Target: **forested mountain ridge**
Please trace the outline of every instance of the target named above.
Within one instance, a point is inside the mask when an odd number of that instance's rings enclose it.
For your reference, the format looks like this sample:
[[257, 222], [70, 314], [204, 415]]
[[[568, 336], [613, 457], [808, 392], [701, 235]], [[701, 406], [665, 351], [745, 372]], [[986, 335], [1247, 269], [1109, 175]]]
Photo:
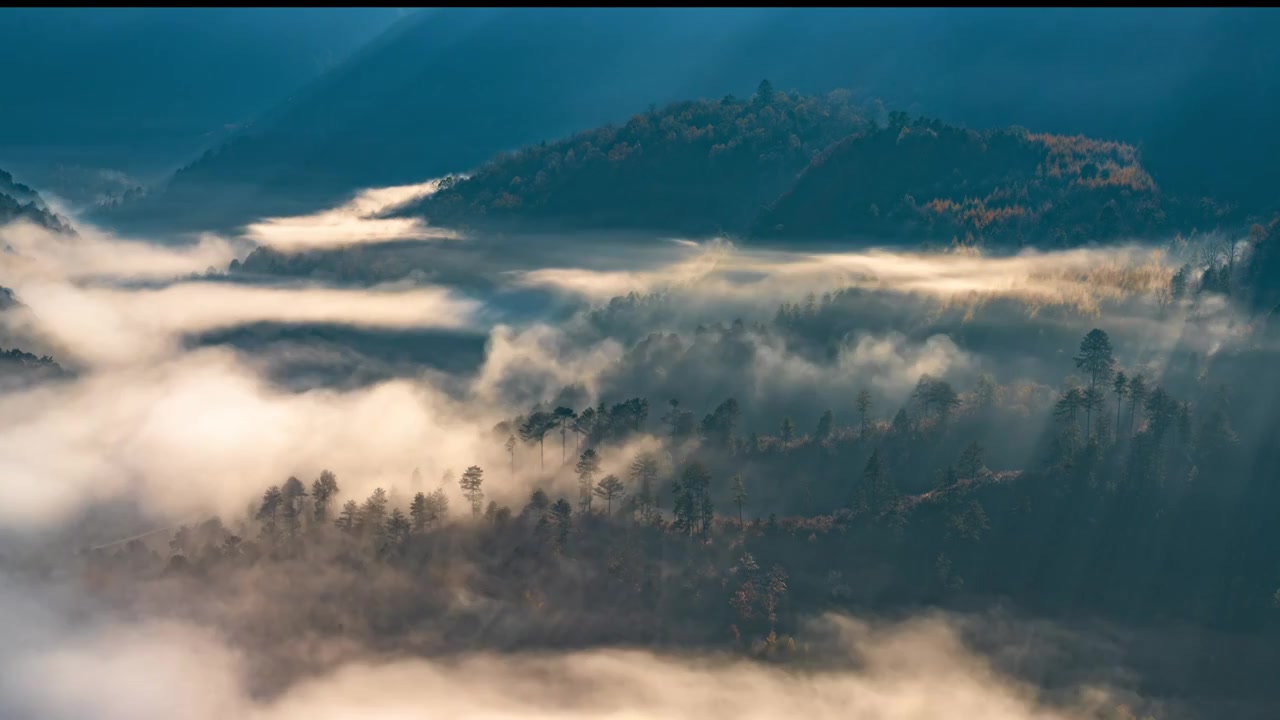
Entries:
[[[429, 485], [415, 470], [407, 488], [378, 488], [367, 496], [346, 491], [327, 470], [309, 484], [295, 476], [266, 489], [245, 515], [180, 526], [160, 554], [139, 540], [86, 553], [87, 577], [129, 577], [133, 581], [95, 590], [124, 597], [167, 583], [197, 608], [246, 577], [285, 575], [301, 587], [318, 587], [339, 577], [348, 593], [300, 593], [282, 622], [301, 631], [307, 609], [346, 619], [328, 631], [346, 640], [373, 642], [415, 629], [432, 651], [449, 652], [504, 642], [537, 649], [605, 643], [716, 646], [774, 660], [798, 656], [793, 637], [804, 617], [827, 610], [951, 606], [998, 600], [1060, 618], [1075, 615], [1193, 621], [1197, 628], [1268, 634], [1276, 627], [1275, 525], [1269, 519], [1277, 491], [1269, 480], [1275, 424], [1260, 432], [1237, 426], [1239, 395], [1204, 382], [1178, 393], [1137, 368], [1121, 368], [1106, 331], [1094, 329], [1063, 367], [1077, 370], [1051, 405], [1028, 417], [1015, 389], [984, 378], [968, 389], [925, 375], [902, 407], [879, 407], [863, 392], [854, 408], [797, 422], [783, 416], [772, 433], [745, 432], [737, 399], [691, 408], [673, 398], [660, 409], [641, 396], [576, 408], [544, 403], [495, 427], [490, 442], [510, 453], [510, 469], [473, 466]], [[1189, 682], [1207, 694], [1229, 690], [1238, 702], [1267, 702], [1265, 673], [1195, 675], [1189, 662], [1159, 673], [1157, 692], [1183, 692]], [[537, 487], [525, 499], [507, 506], [490, 500], [490, 489], [520, 467], [577, 477], [571, 488]], [[1008, 469], [985, 446], [1009, 422], [1038, 427], [1042, 435], [1023, 467]], [[641, 452], [620, 471], [606, 472], [603, 462], [643, 436], [661, 438], [671, 452]], [[1241, 647], [1263, 663], [1275, 657], [1275, 647], [1264, 642]], [[247, 633], [262, 616], [256, 610], [237, 631]]]
[[707, 9], [542, 9], [442, 8], [411, 16], [349, 60], [174, 176], [168, 186], [103, 213], [103, 221], [125, 223], [163, 214], [177, 222], [243, 222], [299, 204], [327, 202], [367, 186], [400, 184], [472, 169], [495, 153], [627, 118], [649, 104], [746, 92], [762, 76], [782, 87], [820, 94], [837, 87], [856, 88], [860, 97], [880, 97], [889, 105], [977, 128], [1022, 125], [1053, 133], [1082, 134], [1140, 144], [1170, 193], [1235, 197], [1247, 208], [1275, 201], [1273, 164], [1263, 161], [1279, 106], [1273, 101], [1276, 53], [1263, 39], [1276, 28], [1276, 15], [1246, 10], [1179, 9], [1154, 16], [1142, 10], [976, 9], [943, 13], [928, 9], [789, 8]]
[[695, 232], [742, 231], [756, 210], [792, 184], [794, 178], [821, 149], [868, 124], [862, 112], [839, 93], [823, 98], [776, 94], [766, 83], [753, 99], [681, 102], [636, 116], [621, 127], [605, 126], [552, 144], [542, 143], [497, 158], [469, 177], [449, 183], [434, 195], [400, 213], [424, 213], [432, 223], [509, 222], [602, 228], [682, 229]]
[[776, 92], [766, 79], [752, 98], [679, 103], [634, 117], [622, 127], [611, 126], [499, 156], [467, 178], [454, 180], [403, 213], [418, 213], [434, 224], [545, 224], [561, 228], [619, 228], [679, 231], [722, 231], [759, 237], [836, 239], [850, 237], [947, 240], [969, 236], [1001, 246], [1058, 246], [1208, 227], [1230, 218], [1213, 202], [1189, 203], [1165, 196], [1132, 147], [1125, 143], [1031, 132], [1018, 128], [978, 132], [895, 111], [879, 123], [880, 107], [854, 108], [841, 92], [820, 99]]
[[1179, 228], [1203, 227], [1217, 219], [1202, 208], [1187, 209], [1165, 197], [1131, 145], [1116, 142], [1031, 132], [1018, 128], [976, 132], [920, 117], [913, 121], [896, 112], [886, 127], [848, 137], [821, 153], [785, 193], [760, 213], [753, 226], [754, 234], [773, 237], [910, 237], [941, 239], [970, 235], [1004, 246], [1068, 246], [1096, 240], [1149, 236]]
[[19, 220], [26, 220], [51, 230], [59, 232], [74, 232], [66, 220], [49, 210], [38, 193], [28, 186], [14, 180], [11, 174], [0, 168], [0, 225]]

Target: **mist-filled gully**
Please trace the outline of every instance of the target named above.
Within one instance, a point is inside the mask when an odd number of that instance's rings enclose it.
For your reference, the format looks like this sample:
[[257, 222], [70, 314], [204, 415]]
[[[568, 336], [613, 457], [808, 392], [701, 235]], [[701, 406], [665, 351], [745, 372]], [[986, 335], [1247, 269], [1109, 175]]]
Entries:
[[1231, 297], [1176, 288], [1175, 272], [1197, 255], [1180, 242], [985, 257], [977, 252], [799, 251], [706, 238], [465, 235], [382, 212], [435, 190], [432, 184], [369, 191], [326, 213], [254, 222], [241, 235], [156, 245], [81, 226], [75, 238], [23, 223], [1, 228], [0, 281], [22, 304], [3, 311], [0, 345], [51, 355], [67, 372], [49, 379], [12, 373], [0, 402], [0, 637], [0, 717], [19, 718], [775, 717], [984, 718], [1266, 717], [1278, 700], [1256, 668], [1275, 667], [1275, 568], [1266, 565], [1269, 444], [1276, 440], [1274, 336]]

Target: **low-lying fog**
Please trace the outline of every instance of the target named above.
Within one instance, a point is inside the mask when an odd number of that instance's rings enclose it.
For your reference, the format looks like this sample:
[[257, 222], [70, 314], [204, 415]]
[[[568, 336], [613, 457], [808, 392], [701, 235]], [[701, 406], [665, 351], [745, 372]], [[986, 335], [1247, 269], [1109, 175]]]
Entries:
[[[868, 389], [887, 419], [924, 374], [967, 389], [987, 375], [1038, 424], [1071, 366], [1081, 335], [1105, 325], [1123, 363], [1169, 379], [1197, 376], [1224, 349], [1267, 346], [1245, 317], [1225, 302], [1186, 303], [1167, 297], [1168, 279], [1185, 260], [1176, 247], [1129, 246], [987, 258], [974, 252], [805, 251], [742, 246], [726, 239], [623, 236], [474, 236], [382, 216], [382, 210], [432, 191], [429, 184], [366, 192], [344, 206], [308, 217], [265, 219], [238, 235], [163, 245], [143, 243], [85, 227], [72, 239], [24, 225], [1, 228], [0, 281], [23, 305], [4, 312], [0, 347], [50, 354], [70, 372], [66, 377], [12, 386], [0, 400], [0, 544], [0, 557], [15, 557], [48, 540], [55, 554], [216, 513], [233, 516], [291, 474], [309, 479], [330, 468], [356, 498], [380, 486], [404, 493], [416, 469], [432, 488], [436, 479], [475, 464], [490, 470], [485, 496], [519, 509], [534, 486], [568, 489], [574, 481], [557, 466], [541, 470], [536, 446], [521, 445], [512, 457], [491, 429], [541, 403], [588, 405], [647, 396], [655, 418], [671, 396], [700, 416], [731, 395], [742, 407], [741, 431], [771, 432], [784, 414], [808, 428], [827, 407], [851, 422], [856, 395]], [[726, 657], [604, 647], [546, 654], [479, 652], [442, 659], [343, 647], [310, 649], [335, 658], [322, 671], [262, 697], [250, 689], [244, 647], [175, 613], [135, 616], [78, 596], [75, 577], [53, 574], [38, 582], [26, 576], [0, 576], [0, 716], [25, 718], [762, 717], [793, 713], [815, 718], [1085, 718], [1125, 698], [1121, 674], [1045, 696], [963, 642], [955, 619], [933, 614], [886, 625], [837, 616], [814, 618], [805, 638], [824, 667], [790, 669]], [[247, 259], [253, 246], [268, 248], [293, 266], [269, 274]], [[605, 461], [606, 472], [663, 441], [648, 435]], [[83, 523], [91, 509], [137, 506], [117, 522]], [[1021, 438], [996, 454], [1013, 468]], [[677, 347], [659, 347], [652, 333], [678, 334]], [[783, 303], [799, 307], [805, 319], [786, 324]], [[558, 457], [560, 440], [547, 438], [546, 457]]]

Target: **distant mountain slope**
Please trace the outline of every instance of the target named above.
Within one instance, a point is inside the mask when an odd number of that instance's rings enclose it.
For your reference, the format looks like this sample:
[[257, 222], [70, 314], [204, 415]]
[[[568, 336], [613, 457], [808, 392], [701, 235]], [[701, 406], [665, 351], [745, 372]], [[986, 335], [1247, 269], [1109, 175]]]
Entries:
[[24, 219], [49, 229], [61, 232], [74, 232], [66, 220], [48, 209], [38, 194], [27, 185], [16, 182], [8, 172], [0, 169], [0, 226], [20, 219]]
[[1205, 229], [1220, 221], [1213, 204], [1178, 202], [1165, 196], [1129, 144], [1011, 129], [974, 131], [894, 111], [883, 125], [864, 119], [837, 95], [827, 99], [779, 94], [766, 87], [749, 100], [682, 102], [632, 119], [621, 128], [607, 127], [499, 156], [467, 178], [448, 181], [440, 191], [399, 212], [424, 216], [433, 224], [449, 226], [509, 225], [529, 229], [638, 229], [699, 232], [725, 231], [777, 239], [948, 240], [970, 236], [1003, 246], [1062, 246], [1127, 237], [1143, 237], [1180, 227]]
[[66, 371], [50, 356], [37, 356], [14, 347], [8, 350], [0, 349], [0, 390], [16, 384], [64, 376]]
[[1155, 182], [1139, 162], [1134, 147], [1119, 143], [1014, 130], [971, 131], [920, 118], [909, 124], [905, 115], [896, 114], [888, 126], [869, 133], [851, 136], [820, 155], [788, 191], [758, 217], [753, 231], [759, 236], [821, 238], [856, 236], [945, 239], [970, 235], [1005, 245], [1065, 246], [1095, 240], [1149, 235], [1166, 229], [1168, 220]]
[[267, 109], [380, 33], [402, 12], [392, 8], [98, 8], [12, 7], [0, 9], [0, 67], [5, 69], [4, 101], [0, 113], [0, 164], [16, 169], [49, 191], [63, 191], [48, 182], [63, 168], [112, 169], [143, 176], [158, 170], [167, 173], [225, 135], [226, 126], [245, 121]]
[[1280, 31], [1280, 12], [1225, 9], [785, 9], [509, 9], [445, 8], [407, 18], [348, 62], [173, 178], [169, 189], [111, 213], [117, 222], [163, 214], [192, 223], [233, 223], [258, 215], [304, 209], [364, 186], [405, 183], [472, 168], [495, 153], [627, 118], [651, 104], [749, 91], [762, 76], [780, 88], [815, 93], [846, 86], [890, 105], [976, 128], [1021, 125], [1055, 133], [1113, 138], [1137, 145], [1170, 192], [1221, 195], [1224, 187], [1243, 204], [1259, 206], [1275, 201], [1280, 165], [1267, 159], [1280, 109], [1280, 46], [1265, 39]]
[[867, 123], [842, 94], [826, 99], [778, 94], [767, 85], [751, 99], [684, 102], [635, 116], [622, 127], [604, 127], [550, 144], [543, 143], [501, 156], [468, 178], [452, 184], [401, 212], [425, 215], [435, 224], [517, 221], [526, 228], [535, 223], [602, 228], [660, 229], [696, 232], [741, 231], [760, 208], [792, 184], [797, 173], [821, 150]]

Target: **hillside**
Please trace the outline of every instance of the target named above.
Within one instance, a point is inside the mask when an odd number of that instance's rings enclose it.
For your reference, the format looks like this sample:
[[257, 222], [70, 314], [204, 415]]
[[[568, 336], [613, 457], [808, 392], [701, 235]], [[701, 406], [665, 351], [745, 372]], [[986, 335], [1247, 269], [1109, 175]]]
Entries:
[[61, 232], [74, 232], [66, 220], [49, 210], [37, 193], [27, 185], [16, 182], [8, 172], [0, 169], [0, 225], [19, 220], [26, 220], [46, 228]]
[[[944, 13], [923, 9], [507, 9], [443, 8], [407, 17], [369, 46], [174, 176], [168, 187], [103, 215], [117, 225], [162, 216], [190, 225], [234, 225], [257, 216], [306, 210], [367, 186], [399, 184], [471, 169], [495, 154], [613, 122], [620, 123], [653, 103], [747, 93], [762, 76], [779, 86], [817, 94], [843, 86], [896, 107], [976, 128], [1022, 125], [1048, 132], [1104, 137], [1144, 146], [1144, 154], [1169, 192], [1222, 196], [1226, 188], [1245, 205], [1274, 202], [1277, 170], [1259, 151], [1275, 144], [1272, 128], [1280, 114], [1274, 92], [1280, 55], [1264, 38], [1280, 27], [1280, 16], [1259, 11], [1180, 9], [1154, 15], [1138, 10], [961, 10]], [[1188, 97], [1215, 111], [1193, 113]], [[1243, 63], [1257, 72], [1238, 73]]]
[[1005, 245], [1063, 246], [1089, 241], [1148, 235], [1165, 229], [1168, 223], [1156, 183], [1140, 163], [1133, 146], [1085, 138], [1032, 133], [1019, 129], [977, 132], [922, 118], [909, 122], [905, 116], [896, 113], [887, 127], [848, 137], [819, 155], [790, 189], [758, 217], [753, 228], [759, 236], [822, 238], [857, 236], [946, 239], [969, 235]]
[[541, 144], [500, 156], [464, 180], [457, 181], [403, 212], [422, 214], [435, 224], [446, 225], [516, 221], [525, 227], [547, 224], [555, 227], [634, 228], [712, 232], [722, 229], [742, 231], [761, 206], [787, 188], [818, 151], [867, 124], [843, 94], [817, 98], [775, 93], [766, 81], [752, 98], [683, 102], [636, 116], [621, 127], [608, 126], [550, 144]]
[[5, 100], [0, 119], [0, 164], [61, 197], [77, 201], [97, 188], [84, 188], [94, 176], [117, 172], [149, 181], [161, 179], [227, 134], [227, 128], [251, 119], [344, 58], [390, 25], [400, 12], [393, 8], [99, 8], [13, 7], [0, 10], [0, 67], [5, 68]]
[[[233, 224], [265, 214], [288, 213], [327, 203], [361, 187], [406, 183], [471, 167], [499, 152], [624, 118], [653, 101], [664, 102], [688, 95], [672, 87], [672, 74], [654, 73], [653, 57], [679, 48], [685, 62], [708, 63], [715, 48], [698, 44], [709, 23], [673, 23], [676, 17], [710, 18], [712, 12], [695, 10], [446, 8], [427, 10], [405, 18], [350, 59], [174, 175], [164, 189], [103, 213], [104, 219], [117, 224], [178, 217], [186, 224]], [[731, 11], [716, 32], [733, 32], [735, 13]]]
[[451, 180], [441, 191], [400, 212], [420, 215], [436, 225], [543, 227], [547, 229], [640, 229], [704, 233], [721, 231], [772, 239], [820, 239], [865, 238], [919, 241], [973, 237], [999, 246], [1059, 246], [1152, 235], [1176, 229], [1206, 228], [1238, 218], [1211, 202], [1186, 203], [1167, 196], [1141, 163], [1136, 148], [1123, 143], [1010, 129], [978, 132], [894, 111], [883, 126], [858, 111], [838, 92], [824, 99], [776, 93], [765, 83], [752, 99], [686, 102], [636, 116], [622, 127], [607, 127], [499, 156], [467, 178]]

